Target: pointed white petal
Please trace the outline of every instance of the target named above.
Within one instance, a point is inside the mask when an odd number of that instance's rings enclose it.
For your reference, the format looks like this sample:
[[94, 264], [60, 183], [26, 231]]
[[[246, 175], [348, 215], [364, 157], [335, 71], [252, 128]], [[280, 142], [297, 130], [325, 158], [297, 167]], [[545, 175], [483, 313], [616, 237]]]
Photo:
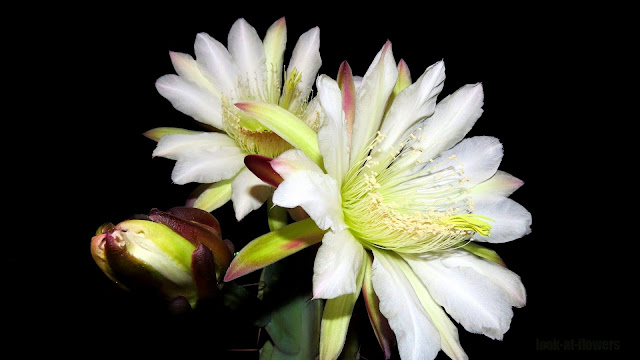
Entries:
[[191, 55], [177, 52], [170, 52], [170, 57], [175, 70], [179, 76], [196, 85], [211, 92], [215, 96], [219, 98], [221, 93], [216, 89], [212, 85], [201, 72], [196, 62]]
[[241, 77], [247, 80], [254, 92], [264, 95], [264, 87], [266, 68], [265, 62], [266, 58], [263, 44], [256, 30], [248, 22], [241, 18], [234, 23], [228, 35], [228, 50], [237, 66]]
[[493, 339], [502, 339], [503, 335], [509, 328], [513, 312], [510, 304], [502, 290], [487, 278], [469, 267], [446, 267], [438, 256], [431, 259], [421, 259], [415, 256], [406, 256], [404, 257], [416, 274], [426, 286], [429, 292], [438, 303], [443, 306], [448, 313], [469, 332], [484, 334]]
[[372, 280], [374, 289], [380, 301], [380, 310], [387, 319], [396, 336], [400, 357], [404, 360], [414, 359], [418, 360], [435, 358], [440, 349], [441, 338], [417, 296], [411, 284], [397, 264], [398, 259], [394, 256], [374, 250], [374, 261], [372, 267]]
[[273, 197], [273, 204], [287, 208], [302, 207], [321, 229], [325, 230], [331, 228], [335, 231], [340, 231], [346, 228], [341, 205], [341, 198], [339, 190], [336, 180], [328, 175], [306, 170], [292, 172], [278, 187], [275, 191]]
[[391, 43], [387, 42], [376, 56], [373, 61], [363, 79], [362, 83], [358, 88], [356, 94], [356, 110], [353, 128], [350, 161], [350, 166], [352, 166], [364, 156], [368, 147], [379, 129], [388, 99], [393, 90], [397, 79], [398, 71], [392, 52]]
[[439, 61], [428, 68], [425, 71], [415, 83], [407, 87], [396, 96], [381, 126], [380, 132], [387, 137], [378, 145], [380, 149], [384, 150], [391, 146], [395, 146], [404, 140], [403, 135], [408, 136], [405, 132], [413, 125], [417, 122], [432, 115], [435, 110], [437, 97], [443, 88], [445, 77], [445, 69], [443, 61]]
[[323, 122], [318, 132], [318, 143], [323, 156], [324, 166], [328, 174], [338, 181], [338, 186], [341, 187], [343, 178], [348, 171], [349, 153], [348, 137], [344, 113], [342, 107], [342, 98], [341, 91], [336, 82], [325, 75], [320, 75], [316, 83], [318, 91], [318, 97], [324, 111]]
[[268, 29], [264, 39], [264, 50], [266, 58], [265, 60], [267, 75], [267, 90], [270, 95], [268, 100], [272, 103], [278, 102], [279, 88], [282, 82], [282, 75], [284, 59], [284, 52], [286, 47], [287, 35], [285, 19], [284, 17], [277, 21]]
[[444, 152], [428, 166], [434, 166], [440, 169], [452, 166], [463, 171], [463, 176], [470, 181], [465, 183], [465, 186], [472, 187], [492, 177], [496, 172], [499, 166], [503, 156], [503, 147], [497, 138], [486, 136], [475, 136], [477, 137], [466, 138], [452, 148]]
[[477, 185], [471, 189], [471, 193], [474, 198], [484, 195], [494, 195], [506, 197], [510, 196], [513, 192], [523, 185], [523, 181], [505, 172], [498, 170], [491, 178]]
[[244, 166], [243, 160], [245, 155], [228, 136], [218, 133], [204, 133], [200, 134], [171, 134], [163, 136], [158, 143], [152, 155], [178, 160], [172, 172], [172, 180], [177, 184], [185, 184], [189, 182], [212, 183], [232, 177]]
[[306, 98], [310, 91], [319, 69], [322, 63], [319, 50], [320, 44], [320, 31], [318, 27], [314, 27], [300, 36], [293, 50], [292, 55], [287, 70], [287, 78], [293, 69], [296, 69], [301, 76], [301, 79], [296, 88], [300, 93], [299, 98]]
[[520, 308], [526, 304], [526, 290], [520, 278], [517, 274], [502, 266], [490, 261], [485, 260], [466, 251], [456, 250], [447, 256], [441, 259], [443, 265], [450, 268], [459, 267], [466, 267], [471, 268], [488, 279], [501, 289], [509, 302], [511, 306]]
[[267, 199], [271, 192], [271, 186], [265, 183], [257, 177], [248, 169], [244, 168], [231, 183], [232, 191], [231, 200], [232, 200], [236, 218], [239, 221], [252, 211], [258, 209]]
[[285, 151], [269, 163], [275, 171], [281, 176], [286, 179], [292, 174], [298, 171], [305, 170], [311, 171], [320, 174], [324, 174], [321, 168], [304, 154], [301, 150], [295, 149]]
[[472, 196], [474, 208], [473, 213], [485, 216], [495, 220], [488, 222], [492, 225], [490, 235], [486, 237], [479, 234], [474, 235], [474, 240], [495, 243], [503, 243], [520, 238], [531, 232], [532, 215], [525, 208], [513, 200], [499, 196], [482, 195], [480, 198]]
[[238, 68], [233, 59], [225, 47], [218, 41], [205, 33], [199, 33], [196, 37], [194, 47], [196, 56], [196, 60], [200, 69], [203, 74], [212, 84], [217, 89], [225, 96], [229, 96], [233, 97], [240, 73]]
[[348, 229], [337, 232], [329, 231], [323, 237], [322, 244], [318, 250], [314, 264], [313, 287], [313, 294], [314, 298], [318, 298], [331, 299], [346, 294], [353, 293], [360, 290], [356, 288], [356, 280], [362, 263], [364, 252], [362, 245], [355, 239]]
[[473, 85], [465, 85], [438, 103], [434, 114], [420, 125], [421, 131], [420, 141], [414, 144], [412, 147], [422, 152], [419, 158], [423, 161], [428, 161], [435, 158], [442, 152], [450, 148], [464, 138], [464, 137], [473, 126], [482, 113], [483, 97], [483, 91], [481, 83]]
[[203, 123], [222, 129], [221, 106], [220, 100], [210, 92], [195, 85], [176, 75], [171, 74], [160, 77], [155, 84], [157, 91], [164, 97], [178, 110], [186, 114]]

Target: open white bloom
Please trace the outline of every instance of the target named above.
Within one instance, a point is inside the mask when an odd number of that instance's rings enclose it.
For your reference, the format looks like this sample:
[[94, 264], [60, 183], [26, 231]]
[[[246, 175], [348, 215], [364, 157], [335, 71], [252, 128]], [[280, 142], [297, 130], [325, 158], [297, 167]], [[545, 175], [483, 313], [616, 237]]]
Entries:
[[285, 21], [282, 17], [269, 28], [262, 42], [255, 29], [243, 19], [236, 20], [228, 34], [228, 48], [205, 33], [199, 33], [194, 43], [196, 59], [187, 54], [171, 52], [170, 56], [177, 74], [164, 75], [157, 80], [156, 87], [159, 93], [170, 101], [176, 109], [213, 128], [213, 132], [198, 132], [172, 128], [158, 128], [145, 133], [149, 137], [159, 141], [153, 155], [176, 160], [171, 179], [178, 184], [193, 182], [211, 184], [196, 200], [194, 206], [209, 211], [216, 209], [231, 199], [238, 220], [262, 205], [271, 193], [271, 189], [245, 168], [243, 161], [246, 154], [260, 154], [273, 157], [292, 147], [288, 143], [251, 117], [235, 108], [233, 104], [240, 101], [257, 101], [277, 105], [305, 120], [311, 128], [317, 128], [317, 112], [308, 99], [321, 62], [319, 51], [319, 29], [316, 27], [301, 35], [294, 49], [283, 80], [283, 59], [287, 37]]
[[[336, 359], [341, 351], [354, 303], [362, 290], [376, 334], [387, 356], [392, 342], [388, 327], [394, 332], [402, 359], [433, 359], [441, 349], [451, 358], [467, 358], [460, 344], [456, 327], [447, 314], [471, 332], [484, 334], [493, 339], [501, 339], [510, 326], [512, 307], [525, 306], [526, 294], [519, 276], [505, 268], [495, 253], [481, 247], [474, 242], [502, 243], [519, 238], [530, 232], [531, 216], [528, 210], [507, 197], [523, 183], [509, 174], [497, 170], [503, 155], [503, 147], [496, 138], [481, 136], [463, 139], [482, 113], [483, 92], [481, 84], [465, 86], [435, 104], [445, 78], [443, 61], [432, 65], [413, 83], [403, 60], [397, 66], [388, 42], [377, 55], [361, 81], [356, 85], [346, 62], [341, 68], [337, 82], [324, 75], [317, 79], [318, 98], [323, 111], [322, 124], [316, 136], [320, 160], [314, 151], [290, 150], [269, 162], [265, 177], [257, 166], [257, 175], [269, 182], [269, 169], [282, 177], [273, 196], [273, 203], [286, 208], [302, 207], [318, 227], [299, 222], [254, 240], [234, 260], [225, 278], [230, 280], [321, 240], [314, 265], [313, 288], [314, 297], [327, 299], [321, 333], [321, 359]], [[275, 121], [260, 104], [238, 104], [240, 108], [267, 125]]]

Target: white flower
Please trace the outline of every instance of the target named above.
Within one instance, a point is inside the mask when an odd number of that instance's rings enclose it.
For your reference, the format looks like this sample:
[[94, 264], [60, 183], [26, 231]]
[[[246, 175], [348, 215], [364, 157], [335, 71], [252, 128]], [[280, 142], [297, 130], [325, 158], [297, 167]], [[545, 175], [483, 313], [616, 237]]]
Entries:
[[[322, 325], [320, 359], [335, 359], [341, 352], [354, 303], [362, 290], [376, 334], [387, 356], [392, 342], [389, 327], [395, 335], [402, 359], [433, 359], [441, 349], [452, 358], [467, 358], [458, 339], [457, 329], [446, 313], [468, 330], [500, 340], [508, 329], [513, 314], [511, 306], [524, 307], [526, 295], [519, 276], [503, 267], [495, 253], [476, 244], [480, 242], [501, 243], [519, 238], [530, 232], [531, 216], [528, 210], [507, 197], [523, 183], [509, 174], [497, 170], [503, 155], [502, 145], [496, 138], [482, 136], [463, 139], [482, 113], [483, 92], [481, 84], [465, 86], [435, 104], [445, 78], [443, 61], [432, 65], [412, 85], [408, 69], [402, 60], [397, 67], [388, 42], [377, 55], [359, 84], [355, 83], [347, 64], [343, 63], [337, 81], [321, 75], [317, 80], [318, 98], [323, 111], [322, 124], [316, 136], [320, 160], [309, 144], [302, 150], [291, 150], [268, 162], [251, 156], [247, 162], [255, 173], [278, 187], [273, 195], [273, 203], [283, 207], [302, 207], [311, 218], [259, 238], [247, 245], [233, 261], [225, 280], [233, 279], [322, 240], [315, 259], [313, 282], [314, 297], [327, 299]], [[241, 107], [265, 125], [276, 121], [260, 105]], [[282, 178], [277, 180], [263, 174], [273, 170]]]
[[271, 193], [271, 189], [245, 168], [243, 161], [246, 154], [259, 154], [273, 157], [292, 147], [287, 142], [252, 118], [233, 106], [238, 101], [257, 101], [277, 105], [303, 118], [310, 127], [317, 128], [317, 112], [308, 100], [314, 80], [321, 63], [319, 51], [319, 29], [315, 27], [302, 35], [295, 46], [283, 81], [283, 59], [287, 37], [285, 21], [282, 17], [269, 28], [262, 42], [255, 29], [243, 19], [236, 20], [228, 34], [228, 48], [205, 33], [198, 33], [195, 42], [195, 59], [187, 54], [171, 52], [170, 56], [177, 75], [164, 75], [157, 80], [156, 87], [159, 93], [170, 101], [176, 109], [213, 128], [216, 132], [198, 132], [169, 128], [157, 128], [145, 133], [149, 137], [159, 141], [153, 155], [177, 160], [171, 179], [178, 184], [193, 182], [212, 184], [195, 200], [194, 206], [209, 211], [216, 209], [231, 199], [238, 220], [262, 205]]

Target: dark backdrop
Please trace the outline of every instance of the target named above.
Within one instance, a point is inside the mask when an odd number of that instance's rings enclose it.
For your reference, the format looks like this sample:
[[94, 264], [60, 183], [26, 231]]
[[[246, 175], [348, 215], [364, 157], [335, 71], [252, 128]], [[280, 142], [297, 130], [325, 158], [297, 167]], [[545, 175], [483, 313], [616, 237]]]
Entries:
[[[311, 10], [274, 4], [266, 11], [241, 3], [229, 3], [233, 10], [190, 6], [131, 8], [97, 7], [74, 9], [42, 28], [38, 35], [49, 43], [45, 63], [60, 81], [41, 77], [41, 93], [54, 100], [55, 115], [43, 120], [54, 128], [44, 134], [51, 142], [38, 153], [42, 165], [52, 166], [27, 191], [54, 197], [40, 205], [51, 224], [47, 225], [45, 247], [38, 247], [37, 255], [50, 260], [32, 274], [21, 270], [11, 277], [8, 314], [15, 338], [33, 344], [51, 343], [44, 348], [49, 354], [120, 354], [190, 356], [209, 353], [214, 358], [258, 359], [256, 352], [228, 353], [220, 349], [255, 347], [256, 330], [244, 325], [238, 315], [172, 316], [160, 305], [120, 290], [104, 276], [90, 257], [89, 242], [96, 228], [104, 222], [118, 222], [136, 213], [146, 213], [153, 207], [164, 209], [181, 204], [195, 186], [172, 184], [170, 177], [173, 161], [150, 157], [156, 143], [141, 136], [144, 131], [163, 125], [197, 129], [196, 123], [176, 110], [153, 88], [156, 78], [173, 71], [168, 54], [169, 50], [192, 53], [196, 33], [205, 32], [224, 43], [232, 23], [242, 16], [263, 36], [267, 28], [281, 16], [286, 16], [288, 37], [285, 65], [298, 36], [315, 25], [321, 28], [322, 72], [334, 77], [342, 60], [348, 60], [355, 74], [363, 75], [372, 59], [387, 39], [392, 41], [395, 60], [406, 59], [415, 80], [429, 65], [444, 58], [447, 77], [441, 99], [466, 83], [483, 82], [486, 110], [469, 135], [491, 135], [501, 139], [506, 153], [500, 168], [524, 180], [525, 185], [511, 197], [533, 213], [533, 233], [520, 240], [494, 246], [510, 268], [521, 276], [529, 299], [525, 308], [516, 309], [511, 328], [500, 343], [459, 329], [463, 348], [473, 358], [617, 358], [630, 346], [620, 325], [622, 306], [617, 280], [621, 271], [612, 249], [616, 246], [610, 234], [616, 224], [601, 225], [606, 213], [598, 204], [601, 173], [592, 162], [593, 145], [584, 131], [589, 127], [585, 113], [577, 110], [584, 99], [576, 93], [589, 85], [578, 80], [590, 72], [584, 63], [590, 54], [580, 52], [591, 32], [566, 22], [567, 14], [550, 9], [513, 8], [468, 10], [463, 17], [456, 9], [420, 9], [398, 4], [364, 13], [361, 9], [340, 7]], [[224, 235], [241, 246], [266, 231], [264, 207], [237, 223], [230, 203], [212, 213], [221, 221]], [[364, 326], [362, 354], [369, 359], [381, 358], [375, 340]], [[7, 251], [6, 262], [14, 269], [25, 269], [22, 245]], [[594, 351], [587, 344], [617, 343], [621, 350]], [[39, 350], [38, 346], [22, 346], [27, 353]]]

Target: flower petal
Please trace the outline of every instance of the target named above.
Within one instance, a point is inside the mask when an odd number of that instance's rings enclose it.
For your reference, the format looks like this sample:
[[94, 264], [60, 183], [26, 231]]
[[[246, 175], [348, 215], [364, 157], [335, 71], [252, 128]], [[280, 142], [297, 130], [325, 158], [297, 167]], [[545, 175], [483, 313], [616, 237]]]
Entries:
[[216, 89], [213, 86], [201, 72], [196, 62], [191, 55], [177, 52], [170, 52], [170, 57], [177, 74], [182, 78], [194, 84], [203, 89], [207, 90], [216, 97], [220, 98], [220, 92]]
[[205, 33], [199, 33], [196, 37], [194, 48], [198, 65], [202, 73], [211, 83], [216, 88], [225, 96], [229, 96], [233, 97], [235, 94], [235, 90], [240, 72], [232, 57], [224, 46], [218, 41]]
[[302, 78], [295, 88], [299, 91], [298, 99], [305, 99], [311, 90], [312, 85], [315, 80], [318, 71], [322, 63], [319, 50], [320, 44], [320, 31], [318, 27], [314, 27], [300, 36], [293, 50], [292, 55], [287, 70], [287, 78], [291, 75], [291, 71], [295, 68]]
[[324, 174], [321, 168], [304, 154], [303, 152], [297, 149], [292, 149], [284, 152], [270, 162], [271, 167], [283, 178], [285, 179], [295, 172], [305, 170], [311, 171], [320, 174]]
[[486, 237], [479, 234], [474, 235], [474, 240], [495, 243], [503, 243], [520, 238], [531, 232], [532, 216], [525, 208], [513, 200], [499, 196], [483, 196], [479, 198], [472, 197], [474, 208], [474, 213], [488, 217], [494, 220], [491, 224], [490, 236]]
[[370, 321], [377, 339], [385, 356], [385, 360], [391, 357], [392, 348], [395, 344], [395, 336], [389, 325], [388, 321], [380, 311], [380, 302], [378, 297], [375, 293], [373, 287], [371, 269], [373, 258], [367, 252], [367, 257], [363, 260], [364, 276], [362, 287], [363, 299], [365, 303]]
[[230, 265], [223, 281], [228, 282], [254, 271], [262, 268], [314, 244], [320, 242], [323, 236], [325, 231], [318, 228], [315, 224], [312, 219], [301, 220], [261, 236], [255, 239], [242, 248], [233, 260]]
[[267, 101], [271, 103], [276, 103], [278, 100], [279, 90], [282, 80], [282, 76], [284, 53], [286, 47], [287, 33], [285, 18], [283, 17], [277, 21], [268, 29], [264, 39], [264, 50], [266, 57], [265, 61], [267, 74], [267, 86], [268, 96]]
[[349, 149], [347, 129], [343, 109], [342, 95], [337, 83], [326, 75], [320, 75], [316, 83], [320, 102], [324, 111], [323, 122], [317, 134], [319, 148], [322, 154], [324, 166], [328, 174], [338, 181], [338, 187], [341, 187], [343, 178], [346, 174], [348, 170], [349, 156]]
[[213, 184], [206, 185], [206, 188], [200, 189], [199, 193], [195, 199], [192, 206], [209, 212], [217, 209], [227, 203], [231, 198], [232, 190], [231, 185], [232, 179], [222, 180]]
[[[440, 257], [434, 257], [430, 259], [423, 259], [413, 256], [404, 256], [406, 260], [417, 275], [426, 286], [429, 292], [437, 302], [445, 308], [447, 312], [469, 332], [484, 334], [493, 339], [502, 339], [504, 333], [508, 330], [513, 313], [510, 303], [502, 290], [487, 278], [470, 267], [446, 266]], [[452, 257], [462, 253], [457, 251]]]
[[366, 73], [360, 85], [357, 89], [356, 100], [356, 113], [353, 127], [350, 166], [352, 166], [363, 157], [374, 136], [379, 129], [388, 99], [394, 88], [397, 78], [398, 72], [391, 48], [391, 43], [387, 42], [376, 56]]
[[157, 142], [162, 136], [170, 134], [196, 134], [203, 133], [200, 131], [195, 131], [186, 129], [170, 127], [159, 127], [147, 131], [142, 134], [146, 137]]
[[468, 267], [473, 269], [480, 274], [484, 276], [500, 288], [502, 289], [508, 300], [511, 305], [518, 308], [523, 307], [526, 303], [526, 291], [519, 276], [515, 273], [502, 266], [496, 264], [463, 251], [455, 251], [455, 257], [453, 253], [441, 260], [444, 265], [450, 268], [455, 267]]
[[424, 121], [420, 126], [422, 128], [419, 138], [422, 139], [411, 147], [422, 152], [419, 158], [422, 161], [428, 161], [434, 158], [442, 152], [450, 148], [464, 138], [464, 137], [482, 114], [483, 96], [482, 84], [476, 84], [474, 85], [465, 85], [439, 102], [433, 115]]
[[241, 103], [236, 103], [235, 106], [258, 121], [263, 125], [271, 130], [283, 139], [295, 147], [301, 150], [310, 158], [320, 165], [322, 162], [322, 157], [318, 146], [317, 135], [309, 126], [293, 114], [277, 105], [258, 102], [243, 102]]
[[[365, 270], [364, 266], [358, 268], [357, 278], [355, 281], [355, 291], [333, 298], [331, 298], [326, 301], [322, 317], [320, 343], [320, 359], [328, 359], [333, 360], [338, 358], [344, 346], [351, 317], [357, 299], [358, 299], [362, 285]], [[366, 262], [369, 259], [365, 252], [361, 250], [360, 257], [362, 262], [363, 257], [367, 257]]]
[[379, 148], [384, 151], [390, 147], [396, 146], [402, 141], [409, 136], [405, 132], [411, 128], [415, 123], [430, 116], [434, 113], [436, 106], [436, 100], [443, 87], [445, 76], [444, 61], [440, 61], [427, 68], [417, 81], [407, 87], [396, 96], [381, 126], [380, 132], [387, 137], [380, 143]]
[[497, 138], [486, 136], [475, 136], [477, 137], [466, 138], [452, 148], [444, 152], [437, 158], [429, 166], [435, 165], [439, 168], [444, 168], [451, 166], [462, 170], [465, 178], [470, 180], [464, 184], [470, 188], [492, 177], [496, 172], [502, 160], [503, 154], [503, 147]]
[[494, 195], [506, 197], [510, 196], [515, 191], [525, 183], [523, 181], [503, 171], [498, 170], [491, 178], [477, 185], [471, 189], [471, 194], [476, 196], [487, 195]]
[[412, 359], [434, 359], [439, 351], [441, 344], [441, 337], [425, 310], [415, 292], [412, 285], [397, 263], [402, 260], [393, 254], [379, 251], [374, 249], [374, 260], [372, 268], [372, 278], [374, 289], [380, 300], [380, 310], [387, 319], [396, 336], [400, 357], [405, 360]]
[[341, 196], [335, 179], [328, 175], [306, 170], [294, 172], [285, 179], [274, 192], [273, 197], [273, 203], [286, 208], [302, 207], [321, 229], [325, 230], [331, 228], [336, 232], [345, 229], [344, 218], [341, 205]]
[[256, 93], [261, 94], [264, 92], [264, 87], [266, 68], [265, 62], [266, 58], [263, 44], [256, 30], [244, 19], [240, 17], [232, 26], [228, 35], [228, 50], [239, 70], [240, 75], [249, 82], [250, 86]]
[[227, 136], [219, 133], [204, 133], [195, 135], [183, 134], [172, 134], [163, 136], [158, 143], [152, 155], [178, 160], [172, 172], [172, 180], [177, 184], [185, 184], [189, 182], [212, 183], [232, 177], [244, 166], [243, 160], [245, 155], [237, 146], [234, 141]]
[[353, 128], [353, 123], [355, 119], [355, 105], [356, 90], [351, 68], [345, 60], [340, 67], [337, 78], [337, 82], [341, 90], [342, 98], [342, 108], [345, 114], [346, 129], [348, 136], [348, 142], [347, 142], [349, 149], [351, 146], [351, 139]]
[[271, 192], [271, 186], [265, 183], [257, 177], [249, 170], [245, 168], [241, 171], [232, 182], [232, 194], [231, 198], [236, 217], [239, 222], [242, 219], [250, 212], [259, 208], [267, 199]]
[[356, 281], [362, 262], [364, 250], [362, 246], [347, 229], [337, 232], [329, 231], [325, 235], [315, 258], [314, 266], [313, 285], [313, 292], [314, 298], [318, 298], [331, 299], [346, 294], [350, 294], [360, 290], [357, 286]]
[[192, 117], [196, 120], [215, 127], [219, 129], [223, 129], [221, 114], [221, 103], [219, 98], [178, 76], [170, 74], [160, 77], [155, 84], [157, 91], [164, 97], [171, 102], [174, 107], [181, 112]]

